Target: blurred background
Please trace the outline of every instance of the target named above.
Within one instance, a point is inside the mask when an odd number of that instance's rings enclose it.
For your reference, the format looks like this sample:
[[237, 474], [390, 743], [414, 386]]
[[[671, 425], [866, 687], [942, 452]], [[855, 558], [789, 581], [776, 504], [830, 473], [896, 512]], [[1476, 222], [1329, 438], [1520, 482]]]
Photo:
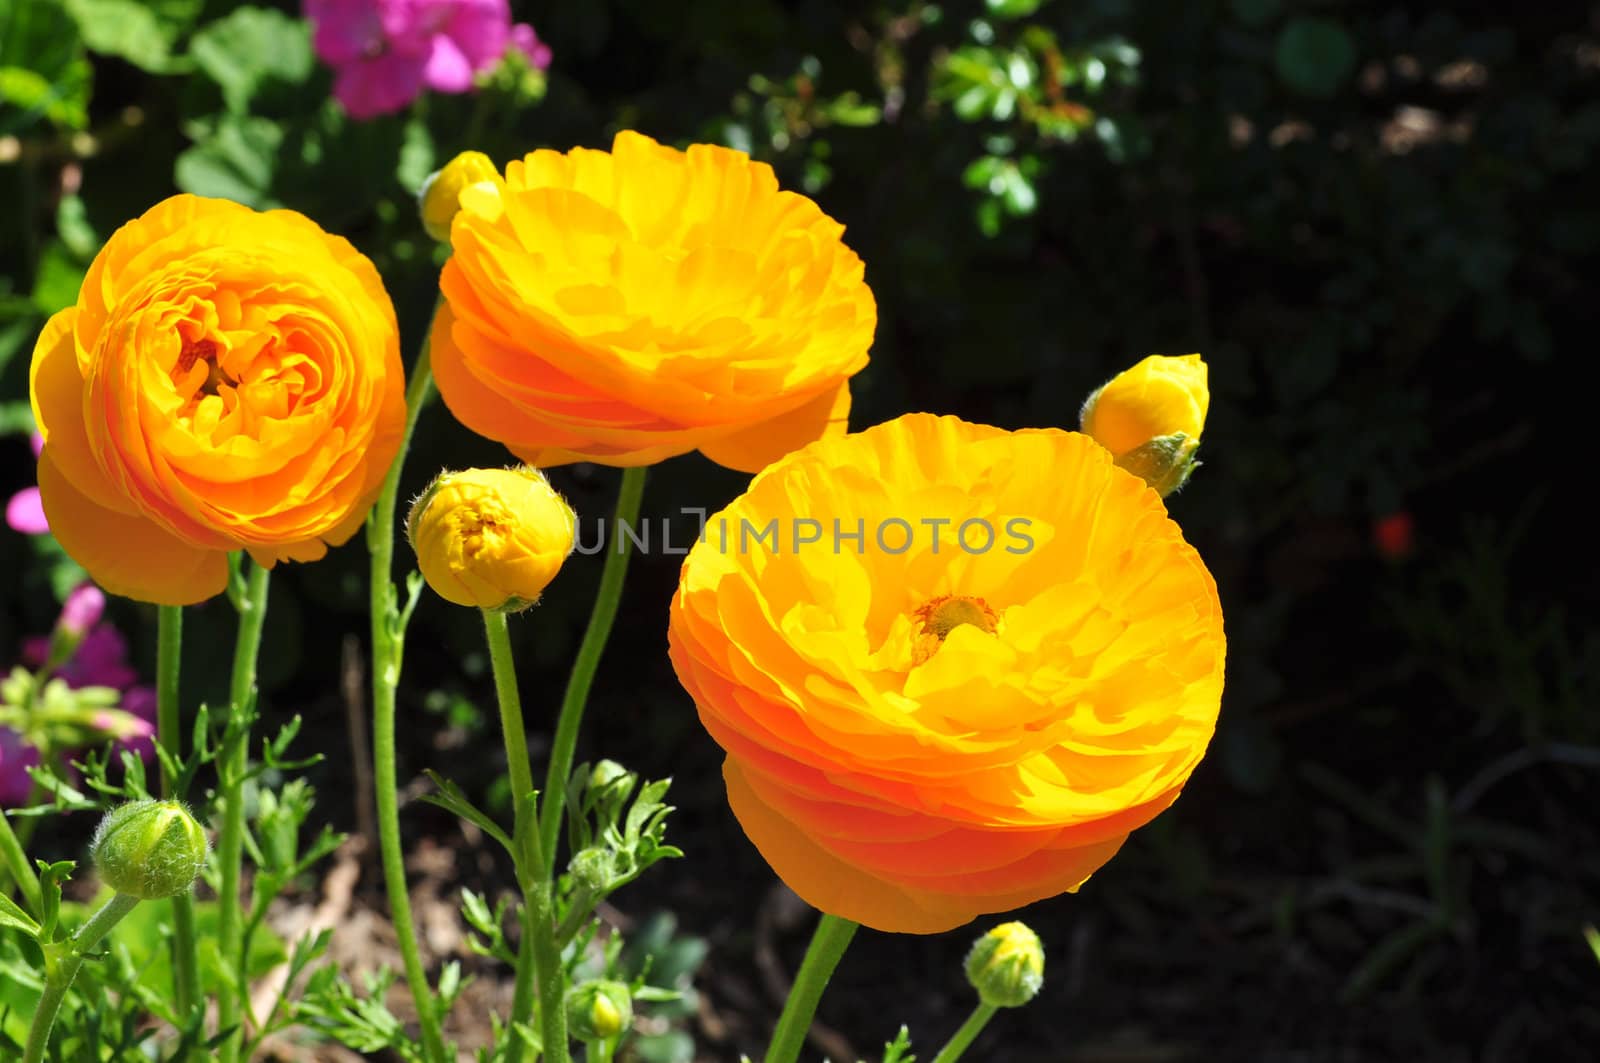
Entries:
[[[618, 128], [747, 150], [845, 224], [880, 306], [871, 364], [855, 381], [855, 428], [921, 409], [1007, 427], [1072, 426], [1089, 391], [1148, 353], [1205, 353], [1214, 395], [1198, 474], [1168, 505], [1216, 574], [1228, 618], [1229, 676], [1218, 737], [1183, 798], [1080, 891], [1022, 911], [1049, 948], [1044, 994], [994, 1022], [968, 1059], [1035, 1061], [1593, 1060], [1600, 1037], [1600, 963], [1583, 930], [1600, 919], [1600, 634], [1600, 589], [1564, 496], [1593, 478], [1580, 454], [1591, 408], [1564, 367], [1594, 352], [1600, 249], [1600, 4], [1329, 0], [967, 0], [512, 3], [552, 52], [548, 70], [510, 63], [470, 95], [425, 94], [400, 114], [356, 122], [340, 110], [297, 4], [191, 0], [0, 0], [0, 496], [33, 484], [26, 369], [44, 317], [75, 300], [84, 267], [114, 228], [178, 190], [303, 211], [374, 258], [396, 299], [408, 361], [425, 331], [440, 256], [418, 225], [412, 194], [424, 176], [460, 149], [480, 148], [502, 163], [537, 147], [606, 146]], [[761, 1048], [810, 931], [726, 811], [715, 748], [665, 658], [665, 615], [680, 559], [657, 550], [635, 557], [620, 621], [599, 678], [579, 759], [610, 756], [651, 778], [673, 776], [670, 839], [688, 854], [619, 894], [611, 915], [653, 959], [653, 978], [694, 988], [682, 1003], [658, 1010], [634, 1059], [730, 1061]], [[365, 658], [366, 558], [359, 540], [316, 564], [275, 576], [261, 673], [268, 721], [303, 714], [324, 816], [360, 836], [363, 723], [344, 692]], [[402, 705], [402, 780], [435, 768], [503, 808], [492, 692], [477, 617], [426, 595], [413, 626]], [[903, 1020], [927, 1059], [972, 1006], [959, 962], [972, 936], [999, 919], [931, 939], [861, 933], [822, 1005], [819, 1056], [874, 1058]], [[597, 582], [601, 558], [575, 556], [539, 608], [514, 622], [532, 738], [553, 714]], [[48, 538], [0, 528], [0, 664], [49, 626], [78, 574]], [[448, 814], [413, 801], [403, 812], [429, 891], [510, 890], [509, 873]], [[747, 481], [694, 455], [652, 469], [644, 512], [686, 543], [697, 526], [681, 507], [720, 508]], [[434, 406], [425, 411], [405, 481], [412, 492], [440, 468], [505, 460]], [[232, 614], [219, 600], [187, 626], [188, 696], [223, 701]], [[616, 470], [576, 465], [553, 475], [587, 522], [614, 505]], [[118, 601], [112, 613], [147, 678], [154, 666], [154, 610]], [[41, 831], [39, 855], [77, 855], [93, 820], [80, 814]], [[381, 886], [369, 865], [357, 890], [381, 912]]]

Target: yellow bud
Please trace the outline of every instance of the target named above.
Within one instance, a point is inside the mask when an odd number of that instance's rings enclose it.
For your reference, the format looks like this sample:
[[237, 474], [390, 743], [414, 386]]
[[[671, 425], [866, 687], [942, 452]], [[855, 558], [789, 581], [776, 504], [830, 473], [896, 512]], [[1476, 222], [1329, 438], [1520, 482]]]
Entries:
[[534, 604], [574, 547], [576, 516], [571, 508], [537, 468], [517, 467], [508, 469], [474, 469], [440, 474], [412, 507], [406, 529], [425, 580], [441, 597], [456, 604], [503, 611], [516, 611]]
[[1142, 477], [1164, 497], [1184, 484], [1195, 466], [1194, 454], [1200, 440], [1209, 404], [1208, 369], [1199, 353], [1182, 356], [1152, 355], [1112, 379], [1088, 398], [1080, 414], [1081, 429], [1113, 453], [1118, 465]]
[[975, 942], [965, 961], [965, 970], [969, 981], [978, 992], [983, 1003], [995, 1007], [1018, 1007], [1030, 1001], [1042, 987], [1044, 959], [1043, 947], [1037, 935], [1022, 922], [1010, 922], [995, 927]]
[[608, 1040], [627, 1029], [633, 1022], [632, 1000], [627, 986], [615, 981], [603, 980], [583, 983], [568, 991], [565, 1002], [568, 1026], [575, 1038], [586, 1042]]
[[1081, 429], [1119, 457], [1157, 438], [1181, 433], [1196, 443], [1200, 439], [1209, 405], [1208, 369], [1199, 353], [1179, 357], [1152, 355], [1117, 376], [1089, 397], [1080, 414]]
[[429, 235], [440, 242], [449, 242], [452, 221], [461, 208], [460, 197], [465, 190], [480, 185], [487, 185], [490, 192], [497, 194], [504, 186], [503, 178], [489, 157], [482, 152], [467, 151], [459, 154], [444, 167], [427, 178], [418, 193], [419, 207], [424, 227]]

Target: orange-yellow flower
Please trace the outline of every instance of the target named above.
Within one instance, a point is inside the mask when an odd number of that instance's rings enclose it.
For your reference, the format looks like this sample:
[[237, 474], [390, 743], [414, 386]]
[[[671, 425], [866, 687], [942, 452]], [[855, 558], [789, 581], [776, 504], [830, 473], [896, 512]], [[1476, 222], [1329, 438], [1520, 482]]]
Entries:
[[227, 586], [227, 553], [243, 549], [260, 563], [315, 559], [359, 529], [397, 450], [406, 413], [394, 309], [372, 264], [345, 241], [293, 211], [257, 212], [230, 202], [180, 195], [164, 201], [114, 233], [87, 271], [77, 303], [50, 318], [37, 342], [31, 370], [32, 407], [45, 441], [38, 470], [43, 503], [54, 536], [100, 585], [115, 593], [162, 604], [190, 604], [218, 594]]
[[445, 299], [432, 334], [433, 367], [441, 395], [458, 420], [538, 467], [584, 459], [619, 466], [644, 465], [696, 449], [725, 466], [750, 472], [827, 433], [843, 433], [849, 405], [848, 378], [865, 366], [877, 315], [860, 259], [839, 240], [844, 229], [804, 196], [780, 190], [771, 168], [739, 152], [702, 144], [680, 153], [635, 132], [618, 134], [611, 150], [537, 151], [508, 166], [503, 190], [487, 183], [464, 189], [450, 235], [453, 251], [440, 280]]
[[771, 466], [707, 527], [685, 562], [669, 625], [672, 661], [710, 733], [727, 753], [724, 770], [730, 803], [746, 832], [781, 878], [818, 909], [882, 930], [928, 933], [1074, 889], [1115, 853], [1129, 833], [1171, 804], [1200, 759], [1215, 728], [1223, 682], [1224, 636], [1215, 583], [1154, 492], [1087, 436], [1054, 430], [1011, 431], [914, 414], [853, 436], [820, 441]]

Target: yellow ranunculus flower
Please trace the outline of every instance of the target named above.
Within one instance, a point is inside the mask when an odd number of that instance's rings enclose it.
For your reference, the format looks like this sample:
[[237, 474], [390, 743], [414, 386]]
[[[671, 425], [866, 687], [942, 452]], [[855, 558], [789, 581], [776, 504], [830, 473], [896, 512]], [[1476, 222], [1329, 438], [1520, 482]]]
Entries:
[[1053, 430], [1008, 431], [929, 415], [910, 415], [855, 435], [818, 441], [767, 468], [706, 529], [685, 560], [668, 630], [671, 659], [707, 730], [727, 753], [724, 771], [732, 811], [774, 870], [813, 907], [882, 930], [930, 934], [1075, 888], [1114, 854], [1129, 834], [1173, 803], [1206, 749], [1217, 720], [1223, 683], [1224, 632], [1215, 583], [1157, 496], [1086, 435]]
[[572, 509], [537, 469], [521, 467], [509, 469], [477, 469], [442, 473], [414, 504], [407, 521], [407, 531], [424, 578], [437, 593], [454, 604], [506, 611], [520, 610], [536, 602], [574, 547], [576, 518]]
[[842, 242], [843, 227], [803, 195], [780, 189], [771, 167], [730, 149], [701, 144], [679, 151], [628, 130], [617, 135], [610, 150], [537, 151], [507, 165], [503, 189], [469, 186], [451, 228], [452, 255], [441, 273], [442, 305], [432, 332], [432, 366], [443, 400], [461, 423], [538, 467], [582, 460], [618, 466], [645, 465], [697, 449], [717, 463], [749, 473], [825, 434], [843, 434], [849, 409], [848, 379], [866, 365], [877, 313], [861, 259]]
[[45, 442], [39, 465], [40, 490], [52, 533], [102, 588], [130, 597], [173, 606], [201, 601], [226, 589], [229, 551], [244, 549], [261, 564], [318, 558], [360, 528], [400, 443], [405, 417], [404, 384], [394, 310], [373, 265], [347, 242], [293, 211], [258, 212], [231, 202], [179, 194], [114, 232], [86, 273], [76, 304], [49, 319], [36, 345], [30, 374], [33, 410]]
[[467, 188], [484, 183], [495, 191], [504, 187], [503, 179], [491, 159], [480, 151], [463, 151], [441, 169], [428, 177], [418, 192], [419, 208], [425, 231], [437, 241], [449, 242], [451, 223], [460, 210], [460, 195]]
[[1119, 458], [1153, 439], [1181, 433], [1196, 444], [1201, 436], [1209, 405], [1208, 370], [1200, 354], [1180, 356], [1151, 355], [1118, 375], [1088, 398], [1080, 416], [1081, 428]]

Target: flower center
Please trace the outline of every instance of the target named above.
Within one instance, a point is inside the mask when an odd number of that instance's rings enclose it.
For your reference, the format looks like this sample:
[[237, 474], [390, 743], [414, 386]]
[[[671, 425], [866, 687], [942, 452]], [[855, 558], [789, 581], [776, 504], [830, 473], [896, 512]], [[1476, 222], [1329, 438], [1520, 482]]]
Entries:
[[216, 343], [210, 339], [190, 340], [185, 339], [177, 365], [177, 371], [180, 377], [188, 375], [197, 361], [205, 361], [208, 367], [207, 377], [198, 390], [196, 395], [217, 395], [222, 384], [236, 387], [238, 382], [223, 371], [217, 359]]
[[998, 621], [998, 616], [985, 600], [974, 596], [943, 595], [928, 599], [912, 613], [921, 626], [913, 651], [913, 664], [922, 664], [933, 656], [941, 647], [951, 631], [964, 624], [971, 625], [988, 634], [994, 634]]

